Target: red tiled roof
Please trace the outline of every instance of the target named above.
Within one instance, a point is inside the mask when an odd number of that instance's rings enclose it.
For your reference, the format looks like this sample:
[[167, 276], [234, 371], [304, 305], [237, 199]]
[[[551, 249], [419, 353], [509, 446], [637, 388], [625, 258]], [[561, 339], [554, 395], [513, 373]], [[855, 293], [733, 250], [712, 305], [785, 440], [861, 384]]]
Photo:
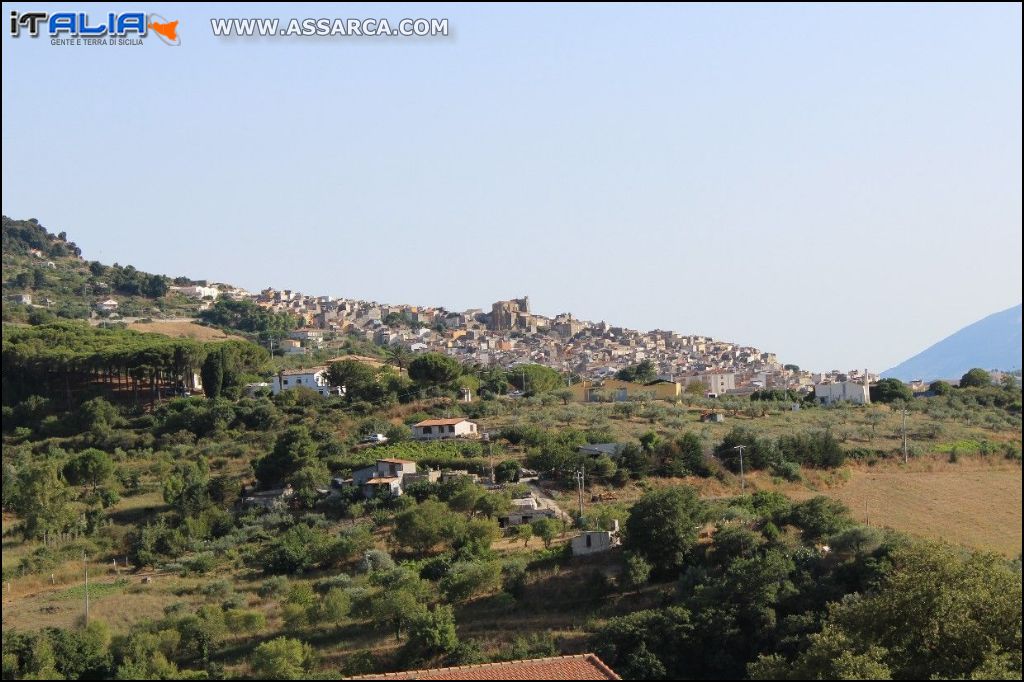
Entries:
[[438, 680], [617, 680], [622, 679], [593, 653], [584, 654], [453, 667], [378, 674], [355, 677], [349, 679], [386, 680], [392, 679], [403, 680], [421, 679]]
[[418, 427], [427, 426], [434, 426], [453, 425], [468, 421], [466, 418], [451, 418], [447, 419], [436, 419], [424, 420], [414, 425]]
[[327, 366], [319, 366], [315, 367], [294, 369], [286, 369], [281, 371], [280, 373], [285, 376], [304, 375], [312, 375], [327, 370]]

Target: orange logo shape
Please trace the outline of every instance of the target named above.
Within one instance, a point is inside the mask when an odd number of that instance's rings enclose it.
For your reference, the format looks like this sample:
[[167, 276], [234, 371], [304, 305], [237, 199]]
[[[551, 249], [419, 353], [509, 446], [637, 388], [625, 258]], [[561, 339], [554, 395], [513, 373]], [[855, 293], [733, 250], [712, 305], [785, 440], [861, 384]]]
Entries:
[[152, 15], [152, 17], [161, 19], [159, 22], [152, 20], [148, 23], [147, 27], [152, 30], [160, 37], [162, 41], [170, 45], [180, 45], [180, 40], [177, 33], [178, 20], [167, 22], [164, 17], [157, 15]]

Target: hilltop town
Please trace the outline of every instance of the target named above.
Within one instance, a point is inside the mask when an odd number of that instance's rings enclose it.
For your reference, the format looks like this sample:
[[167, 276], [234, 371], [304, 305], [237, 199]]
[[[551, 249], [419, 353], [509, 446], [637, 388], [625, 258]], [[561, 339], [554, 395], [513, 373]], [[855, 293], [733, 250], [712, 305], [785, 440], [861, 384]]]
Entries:
[[[661, 330], [639, 331], [607, 323], [582, 320], [567, 312], [548, 317], [532, 310], [528, 296], [492, 303], [489, 311], [481, 308], [453, 312], [441, 307], [395, 304], [303, 294], [295, 291], [266, 288], [257, 294], [224, 284], [176, 288], [181, 292], [203, 300], [206, 307], [219, 297], [250, 301], [271, 311], [291, 314], [301, 320], [301, 326], [291, 331], [279, 346], [285, 354], [303, 354], [330, 347], [337, 339], [353, 336], [380, 346], [401, 346], [412, 352], [442, 352], [466, 363], [510, 369], [523, 364], [539, 364], [592, 381], [611, 378], [624, 369], [646, 361], [653, 365], [654, 380], [677, 382], [683, 387], [699, 382], [718, 395], [747, 395], [762, 389], [811, 391], [815, 384], [853, 382], [863, 384], [867, 370], [812, 372], [780, 363], [775, 353], [706, 336]], [[877, 375], [867, 374], [868, 381], [877, 380]]]
[[[81, 249], [63, 234], [52, 235], [35, 220], [15, 221], [5, 216], [4, 287], [8, 318], [18, 319], [18, 308], [29, 314], [105, 322], [135, 322], [200, 321], [249, 338], [278, 355], [288, 356], [298, 365], [308, 366], [330, 358], [352, 341], [402, 353], [440, 352], [465, 364], [511, 370], [524, 365], [544, 365], [560, 372], [585, 390], [598, 387], [629, 369], [642, 366], [644, 372], [630, 378], [641, 385], [668, 384], [657, 388], [658, 398], [687, 391], [718, 396], [747, 396], [763, 389], [815, 393], [821, 399], [861, 402], [862, 387], [879, 377], [862, 369], [813, 372], [780, 362], [775, 353], [703, 335], [662, 330], [640, 331], [602, 321], [583, 321], [567, 311], [550, 317], [533, 311], [528, 296], [495, 302], [489, 307], [455, 311], [438, 306], [393, 304], [324, 295], [312, 295], [289, 289], [266, 288], [257, 293], [226, 283], [159, 275], [116, 264], [108, 266], [81, 258]], [[927, 390], [927, 384], [910, 382], [913, 391]]]

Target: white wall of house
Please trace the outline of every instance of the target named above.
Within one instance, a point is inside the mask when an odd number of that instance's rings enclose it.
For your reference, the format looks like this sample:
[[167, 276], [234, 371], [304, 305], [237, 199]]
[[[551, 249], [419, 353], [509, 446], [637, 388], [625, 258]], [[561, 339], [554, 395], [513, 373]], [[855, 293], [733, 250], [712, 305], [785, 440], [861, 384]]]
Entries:
[[735, 373], [710, 373], [697, 376], [697, 380], [707, 385], [709, 392], [721, 395], [727, 391], [735, 389]]
[[352, 483], [356, 486], [361, 486], [370, 479], [378, 476], [376, 464], [352, 471]]
[[416, 466], [415, 462], [409, 461], [400, 461], [392, 459], [387, 459], [383, 460], [378, 460], [375, 465], [378, 477], [396, 477], [401, 478], [408, 474], [412, 474], [416, 473]]
[[422, 440], [429, 440], [462, 437], [467, 437], [477, 435], [477, 428], [476, 424], [467, 420], [454, 424], [434, 424], [420, 425], [418, 424], [413, 427], [413, 435], [415, 439]]
[[193, 285], [189, 286], [179, 286], [171, 287], [171, 291], [176, 291], [186, 296], [199, 299], [207, 297], [216, 298], [220, 292], [216, 287]]
[[577, 556], [591, 554], [606, 551], [619, 544], [619, 540], [618, 535], [610, 531], [585, 531], [571, 540], [572, 555]]
[[326, 376], [326, 369], [321, 368], [300, 372], [287, 372], [274, 376], [271, 385], [272, 394], [277, 395], [283, 391], [302, 386], [316, 391], [322, 395], [336, 395], [342, 392], [340, 388], [330, 386]]
[[843, 401], [859, 404], [865, 404], [870, 403], [869, 387], [862, 383], [851, 381], [815, 385], [815, 397], [819, 403], [827, 405]]

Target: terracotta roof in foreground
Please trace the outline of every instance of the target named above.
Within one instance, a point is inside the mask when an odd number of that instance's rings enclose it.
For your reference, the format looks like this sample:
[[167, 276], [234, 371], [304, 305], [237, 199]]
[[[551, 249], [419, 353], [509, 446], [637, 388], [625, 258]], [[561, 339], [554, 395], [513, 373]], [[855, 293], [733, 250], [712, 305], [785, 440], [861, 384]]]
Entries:
[[617, 680], [622, 679], [593, 653], [482, 664], [360, 676], [346, 679], [387, 680], [413, 680], [417, 679], [430, 680]]

